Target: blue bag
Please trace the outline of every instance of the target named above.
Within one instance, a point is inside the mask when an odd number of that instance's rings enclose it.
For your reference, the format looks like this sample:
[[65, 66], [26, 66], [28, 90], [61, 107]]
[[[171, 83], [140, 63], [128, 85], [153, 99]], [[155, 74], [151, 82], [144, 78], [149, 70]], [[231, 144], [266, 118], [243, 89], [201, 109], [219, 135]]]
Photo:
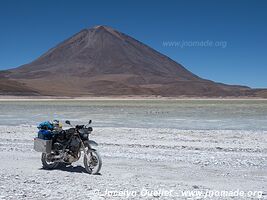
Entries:
[[48, 130], [46, 130], [42, 129], [38, 131], [38, 138], [46, 140], [51, 140], [52, 138], [52, 131]]
[[41, 123], [40, 123], [38, 127], [36, 128], [40, 129], [49, 130], [53, 130], [54, 126], [53, 128], [53, 124], [48, 121], [46, 121]]

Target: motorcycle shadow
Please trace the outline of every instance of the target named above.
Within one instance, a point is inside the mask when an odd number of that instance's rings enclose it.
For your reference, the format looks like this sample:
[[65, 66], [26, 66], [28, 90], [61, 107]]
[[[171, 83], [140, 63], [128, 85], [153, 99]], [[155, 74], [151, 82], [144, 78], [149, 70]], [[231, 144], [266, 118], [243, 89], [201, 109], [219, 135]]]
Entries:
[[[80, 166], [65, 165], [61, 165], [56, 168], [52, 169], [39, 168], [41, 169], [39, 170], [46, 170], [50, 171], [53, 170], [57, 170], [69, 172], [74, 173], [87, 173], [86, 169], [84, 167]], [[101, 175], [101, 173], [97, 173], [99, 174], [94, 174], [97, 175]]]

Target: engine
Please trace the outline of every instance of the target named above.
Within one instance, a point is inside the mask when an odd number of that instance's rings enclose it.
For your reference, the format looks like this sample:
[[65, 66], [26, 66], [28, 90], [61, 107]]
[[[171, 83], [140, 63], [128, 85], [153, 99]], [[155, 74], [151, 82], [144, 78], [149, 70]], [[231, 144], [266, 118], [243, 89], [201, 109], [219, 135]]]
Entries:
[[79, 136], [73, 136], [71, 140], [69, 142], [69, 137], [67, 132], [61, 132], [59, 135], [58, 133], [56, 138], [55, 136], [55, 141], [53, 145], [53, 149], [55, 153], [53, 157], [54, 160], [62, 159], [63, 161], [67, 163], [71, 163], [76, 161], [79, 159], [80, 155], [80, 149], [81, 145], [80, 140], [78, 137]]
[[71, 163], [77, 161], [80, 157], [80, 145], [81, 147], [80, 140], [77, 138], [79, 137], [73, 137], [70, 142], [66, 149], [65, 153], [64, 154], [63, 160], [68, 163]]
[[80, 141], [78, 137], [73, 137], [70, 142], [69, 146], [69, 150], [73, 153], [77, 155], [78, 151], [79, 152], [81, 144], [80, 145]]
[[62, 151], [64, 147], [63, 144], [59, 143], [60, 142], [55, 142], [53, 145], [54, 152], [55, 151]]

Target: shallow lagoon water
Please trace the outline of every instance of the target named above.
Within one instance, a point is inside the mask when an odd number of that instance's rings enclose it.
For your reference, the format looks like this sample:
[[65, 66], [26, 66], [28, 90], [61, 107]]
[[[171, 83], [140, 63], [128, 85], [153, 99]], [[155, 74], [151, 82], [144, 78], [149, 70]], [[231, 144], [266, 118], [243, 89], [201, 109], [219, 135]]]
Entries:
[[42, 121], [54, 119], [65, 120], [71, 120], [74, 124], [79, 123], [86, 123], [88, 119], [92, 119], [95, 127], [112, 127], [147, 128], [166, 128], [189, 129], [203, 129], [207, 130], [211, 129], [220, 130], [267, 130], [267, 101], [263, 100], [85, 100], [57, 100], [53, 101], [0, 101], [0, 125], [19, 125], [24, 124], [35, 125]]

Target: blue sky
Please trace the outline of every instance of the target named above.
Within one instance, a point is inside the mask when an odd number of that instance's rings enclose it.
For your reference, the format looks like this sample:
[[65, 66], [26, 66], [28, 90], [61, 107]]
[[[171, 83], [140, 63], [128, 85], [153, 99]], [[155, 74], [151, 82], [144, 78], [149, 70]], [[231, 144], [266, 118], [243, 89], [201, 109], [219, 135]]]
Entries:
[[[54, 0], [0, 0], [0, 69], [14, 68], [32, 61], [52, 47], [84, 28], [90, 27], [101, 24], [110, 26], [135, 38], [182, 64], [188, 69], [199, 76], [219, 82], [247, 85], [256, 88], [267, 88], [267, 1], [261, 0], [252, 1], [242, 0], [234, 0], [200, 1], [196, 0], [182, 1], [178, 0], [146, 1], [125, 1], [116, 0], [112, 1]], [[204, 46], [202, 42], [210, 45]]]

